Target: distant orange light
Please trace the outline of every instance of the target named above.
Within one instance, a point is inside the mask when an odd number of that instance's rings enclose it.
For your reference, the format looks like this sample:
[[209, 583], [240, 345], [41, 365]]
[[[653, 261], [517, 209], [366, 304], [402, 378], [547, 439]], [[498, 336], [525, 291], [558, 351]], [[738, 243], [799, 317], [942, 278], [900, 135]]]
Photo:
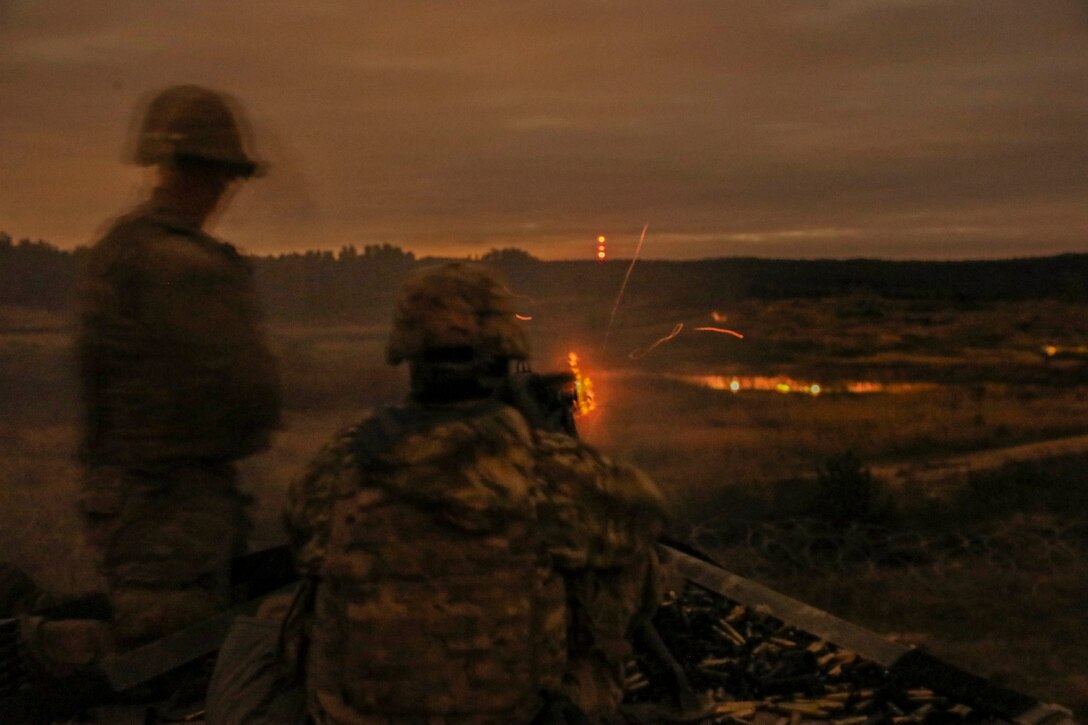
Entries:
[[598, 255], [598, 258], [603, 260], [606, 256], [605, 252], [603, 251], [599, 251], [597, 257]]
[[606, 240], [607, 239], [603, 236], [598, 236], [597, 239], [598, 243], [603, 244]]
[[533, 319], [532, 316], [523, 315], [519, 314], [515, 314], [515, 318], [522, 321], [529, 321]]

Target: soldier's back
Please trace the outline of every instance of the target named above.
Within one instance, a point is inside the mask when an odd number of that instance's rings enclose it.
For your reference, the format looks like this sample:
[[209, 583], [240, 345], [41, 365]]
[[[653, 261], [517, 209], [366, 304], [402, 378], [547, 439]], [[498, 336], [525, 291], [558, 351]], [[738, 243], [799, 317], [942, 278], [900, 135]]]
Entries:
[[465, 405], [418, 407], [388, 410], [344, 434], [319, 460], [293, 497], [290, 515], [304, 571], [319, 578], [307, 676], [312, 705], [336, 722], [353, 720], [344, 713], [399, 722], [436, 718], [449, 723], [526, 723], [541, 706], [541, 691], [557, 691], [565, 664], [566, 615], [563, 583], [550, 564], [535, 522], [535, 506], [539, 495], [531, 433], [519, 413], [487, 400]]

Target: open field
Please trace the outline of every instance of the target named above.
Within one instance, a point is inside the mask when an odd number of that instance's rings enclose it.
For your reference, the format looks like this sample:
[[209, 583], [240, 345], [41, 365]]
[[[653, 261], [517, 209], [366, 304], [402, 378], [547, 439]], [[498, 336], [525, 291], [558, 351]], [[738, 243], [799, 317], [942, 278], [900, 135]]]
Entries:
[[[812, 476], [821, 464], [848, 451], [876, 472], [950, 456], [1088, 433], [1088, 365], [1077, 351], [1088, 343], [1088, 307], [1053, 300], [964, 305], [935, 301], [897, 301], [861, 294], [822, 300], [736, 301], [727, 309], [664, 308], [632, 300], [621, 308], [604, 346], [609, 309], [590, 308], [568, 299], [536, 301], [531, 326], [540, 371], [562, 366], [567, 351], [577, 350], [598, 394], [599, 410], [579, 422], [586, 439], [647, 469], [669, 496], [678, 534], [693, 532], [728, 566], [869, 627], [926, 644], [937, 653], [1015, 686], [1088, 712], [1088, 640], [1077, 620], [1088, 607], [1087, 458], [1074, 452], [985, 474], [886, 491], [873, 483], [879, 505], [859, 520], [833, 523], [830, 548], [813, 555], [810, 541], [829, 539]], [[98, 583], [71, 507], [79, 474], [74, 459], [78, 420], [69, 325], [63, 316], [4, 309], [0, 311], [0, 555], [26, 568], [48, 587], [68, 592], [93, 589]], [[280, 323], [270, 330], [283, 367], [287, 406], [286, 425], [270, 450], [242, 464], [245, 485], [256, 498], [254, 545], [278, 541], [278, 511], [286, 485], [330, 435], [374, 406], [397, 402], [407, 391], [402, 371], [385, 366], [382, 359], [385, 330], [382, 325]], [[855, 552], [911, 539], [911, 559], [871, 560]], [[745, 339], [693, 329], [701, 325], [743, 332]], [[978, 544], [954, 545], [949, 536], [957, 531]], [[679, 324], [686, 326], [672, 338], [649, 349]]]

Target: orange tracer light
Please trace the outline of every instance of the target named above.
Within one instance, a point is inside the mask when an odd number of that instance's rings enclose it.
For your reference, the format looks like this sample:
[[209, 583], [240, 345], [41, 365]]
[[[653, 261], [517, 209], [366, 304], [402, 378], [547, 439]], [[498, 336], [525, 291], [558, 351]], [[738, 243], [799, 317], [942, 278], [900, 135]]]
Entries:
[[593, 411], [596, 407], [596, 401], [591, 380], [581, 372], [579, 365], [579, 356], [571, 351], [568, 355], [568, 364], [575, 381], [575, 408], [574, 413], [576, 417], [582, 417]]

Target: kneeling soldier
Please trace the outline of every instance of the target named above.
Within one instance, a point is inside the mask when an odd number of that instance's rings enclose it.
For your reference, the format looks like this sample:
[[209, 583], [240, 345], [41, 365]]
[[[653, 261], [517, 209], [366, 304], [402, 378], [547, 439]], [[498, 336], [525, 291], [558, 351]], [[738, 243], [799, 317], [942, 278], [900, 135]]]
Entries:
[[622, 698], [622, 663], [632, 622], [654, 610], [657, 598], [653, 545], [664, 524], [661, 496], [653, 483], [635, 468], [613, 462], [569, 435], [532, 428], [523, 414], [496, 399], [495, 390], [508, 381], [512, 363], [528, 358], [527, 340], [515, 319], [511, 295], [493, 272], [477, 266], [453, 264], [422, 271], [408, 281], [398, 306], [388, 352], [390, 363], [409, 362], [412, 394], [404, 406], [384, 410], [341, 433], [290, 489], [286, 519], [301, 574], [314, 584], [305, 630], [309, 632], [305, 669], [308, 709], [316, 723], [607, 723]]

